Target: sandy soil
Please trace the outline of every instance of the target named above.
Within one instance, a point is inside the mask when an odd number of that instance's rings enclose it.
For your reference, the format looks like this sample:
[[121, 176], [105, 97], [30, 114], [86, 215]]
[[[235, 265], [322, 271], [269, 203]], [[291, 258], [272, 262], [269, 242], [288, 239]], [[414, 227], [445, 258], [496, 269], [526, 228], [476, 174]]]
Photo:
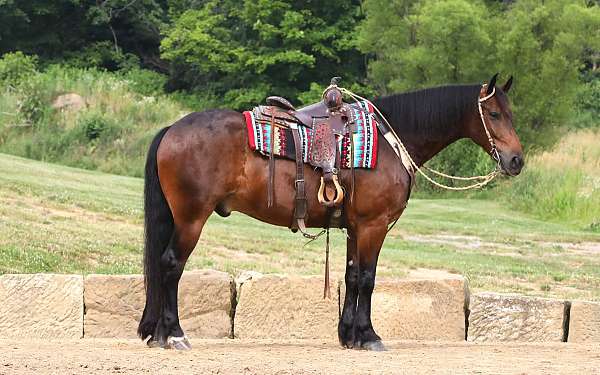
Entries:
[[464, 343], [388, 342], [389, 351], [381, 353], [342, 349], [332, 342], [318, 341], [295, 341], [291, 342], [232, 340], [193, 340], [194, 349], [188, 352], [146, 348], [137, 340], [85, 340], [35, 341], [0, 340], [0, 374], [149, 374], [370, 374], [600, 374], [600, 344], [478, 344]]

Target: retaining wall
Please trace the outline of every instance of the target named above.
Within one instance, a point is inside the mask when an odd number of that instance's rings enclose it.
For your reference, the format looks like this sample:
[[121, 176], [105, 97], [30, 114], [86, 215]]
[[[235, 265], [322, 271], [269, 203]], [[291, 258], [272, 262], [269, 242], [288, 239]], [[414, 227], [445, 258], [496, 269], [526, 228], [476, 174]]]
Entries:
[[[381, 279], [377, 281], [373, 297], [373, 325], [383, 339], [416, 339], [420, 340], [471, 341], [600, 342], [600, 303], [557, 300], [496, 293], [469, 293], [468, 283], [461, 277], [438, 279]], [[345, 287], [342, 281], [332, 279], [332, 298], [323, 300], [323, 277], [302, 277], [252, 274], [236, 283], [231, 275], [215, 271], [184, 272], [179, 289], [179, 310], [182, 327], [191, 338], [221, 338], [225, 337], [281, 339], [300, 338], [336, 339], [339, 315], [344, 302]], [[139, 275], [91, 275], [84, 277], [76, 275], [35, 274], [31, 275], [0, 275], [0, 328], [6, 337], [59, 338], [104, 337], [133, 338], [144, 304], [143, 276]]]

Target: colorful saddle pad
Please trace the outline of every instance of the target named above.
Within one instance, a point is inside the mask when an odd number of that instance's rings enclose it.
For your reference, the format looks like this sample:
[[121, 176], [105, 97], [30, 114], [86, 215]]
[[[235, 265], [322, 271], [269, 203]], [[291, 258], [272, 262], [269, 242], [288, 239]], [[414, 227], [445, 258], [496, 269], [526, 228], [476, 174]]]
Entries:
[[[341, 143], [341, 168], [351, 168], [352, 164], [356, 168], [375, 168], [377, 159], [377, 146], [378, 140], [377, 121], [370, 103], [366, 101], [350, 105], [354, 112], [355, 126], [353, 126], [354, 131], [350, 133], [352, 135], [355, 149], [353, 161], [350, 149], [350, 135], [345, 136]], [[271, 137], [272, 125], [256, 122], [252, 111], [244, 111], [246, 122], [250, 149], [257, 151], [266, 156], [270, 156], [271, 148]], [[291, 130], [275, 126], [274, 131], [274, 156], [295, 160], [295, 147]], [[303, 161], [307, 164], [313, 142], [314, 136], [314, 130], [308, 126], [298, 125], [302, 148]]]

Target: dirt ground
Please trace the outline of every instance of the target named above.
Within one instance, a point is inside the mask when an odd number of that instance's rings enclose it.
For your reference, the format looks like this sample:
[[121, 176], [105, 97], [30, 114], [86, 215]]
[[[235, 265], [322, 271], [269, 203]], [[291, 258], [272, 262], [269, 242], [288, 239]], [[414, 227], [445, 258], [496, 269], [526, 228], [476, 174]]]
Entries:
[[389, 351], [381, 353], [342, 349], [333, 343], [328, 341], [215, 340], [192, 340], [193, 350], [186, 352], [147, 348], [138, 340], [80, 340], [30, 341], [8, 340], [0, 340], [0, 374], [178, 374], [380, 374], [600, 374], [600, 344], [505, 344], [439, 343], [399, 341], [387, 343]]

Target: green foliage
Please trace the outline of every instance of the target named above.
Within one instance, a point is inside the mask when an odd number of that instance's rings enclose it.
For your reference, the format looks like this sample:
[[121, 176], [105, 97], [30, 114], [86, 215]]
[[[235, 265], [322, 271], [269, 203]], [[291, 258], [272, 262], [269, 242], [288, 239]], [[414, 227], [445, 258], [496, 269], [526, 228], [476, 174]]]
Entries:
[[111, 70], [122, 70], [126, 71], [139, 68], [140, 64], [140, 60], [135, 54], [129, 53], [124, 53], [113, 45], [110, 41], [103, 41], [93, 43], [78, 51], [67, 52], [65, 55], [66, 64], [76, 67], [83, 68], [91, 67], [104, 68]]
[[600, 79], [594, 79], [579, 88], [576, 99], [577, 106], [576, 111], [575, 125], [582, 127], [600, 127]]
[[511, 94], [515, 108], [516, 123], [521, 133], [530, 144], [535, 143], [540, 132], [553, 126], [562, 125], [572, 117], [577, 92], [581, 84], [579, 73], [592, 50], [600, 51], [600, 6], [586, 6], [585, 2], [577, 1], [552, 0], [541, 3], [535, 0], [522, 0], [514, 3], [502, 16], [511, 22], [501, 23], [497, 35], [497, 50], [495, 60], [499, 69], [516, 77], [516, 84]]
[[21, 51], [15, 51], [17, 52], [4, 54], [0, 59], [0, 85], [5, 86], [9, 85], [13, 86], [17, 86], [23, 82], [23, 81], [37, 73], [37, 68], [38, 60], [37, 56], [24, 55]]
[[127, 80], [131, 89], [140, 94], [147, 96], [158, 96], [164, 94], [164, 88], [168, 78], [167, 76], [151, 70], [143, 69], [139, 69], [135, 69], [127, 70], [123, 75], [124, 79]]
[[[431, 1], [397, 1], [367, 0], [364, 5], [367, 16], [359, 31], [358, 45], [362, 52], [373, 54], [375, 58], [369, 65], [370, 76], [381, 92], [395, 92], [418, 88], [451, 83], [462, 83], [482, 79], [481, 73], [489, 64], [492, 41], [486, 17], [486, 8], [480, 1], [453, 0]], [[478, 52], [477, 58], [473, 58], [473, 50]], [[489, 77], [487, 72], [484, 77]]]
[[[171, 123], [189, 111], [173, 100], [164, 96], [142, 96], [155, 90], [148, 81], [155, 73], [146, 73], [139, 71], [131, 71], [128, 80], [116, 74], [90, 69], [84, 69], [54, 65], [22, 84], [19, 90], [8, 91], [0, 101], [0, 114], [9, 113], [0, 118], [0, 152], [6, 152], [35, 159], [50, 161], [80, 167], [136, 176], [142, 176], [146, 148], [152, 137], [158, 129]], [[67, 108], [54, 110], [51, 106], [56, 97], [65, 93], [77, 93], [85, 99], [86, 106], [78, 111]]]
[[[451, 83], [483, 82], [498, 70], [506, 77], [514, 75], [515, 83], [510, 93], [514, 115], [514, 124], [526, 150], [538, 147], [547, 147], [557, 140], [557, 127], [577, 123], [581, 126], [598, 126], [596, 89], [599, 81], [593, 74], [585, 86], [581, 81], [581, 71], [597, 71], [600, 47], [600, 7], [589, 2], [554, 0], [518, 0], [505, 5], [480, 1], [452, 0], [399, 0], [393, 1], [365, 0], [366, 19], [359, 28], [358, 43], [359, 49], [370, 56], [369, 77], [380, 92], [393, 92]], [[452, 174], [469, 175], [480, 172], [490, 158], [473, 146], [453, 145], [434, 159], [433, 164]]]
[[87, 140], [91, 141], [99, 139], [101, 135], [102, 136], [106, 137], [108, 132], [113, 126], [110, 119], [106, 118], [102, 114], [94, 112], [83, 113], [83, 115], [77, 119], [77, 125], [82, 131]]
[[311, 83], [326, 84], [332, 76], [339, 75], [346, 77], [345, 85], [358, 80], [362, 75], [361, 61], [353, 46], [351, 34], [358, 21], [358, 5], [347, 1], [335, 1], [324, 3], [289, 1], [256, 1], [246, 0], [242, 2], [230, 1], [208, 1], [180, 13], [168, 29], [161, 44], [162, 57], [170, 61], [181, 76], [172, 76], [175, 88], [184, 88], [196, 90], [208, 90], [223, 98], [226, 105], [237, 109], [248, 108], [273, 92], [296, 100], [301, 92], [310, 91]]
[[164, 0], [121, 0], [99, 1], [73, 0], [37, 0], [25, 1], [5, 0], [0, 2], [0, 53], [18, 50], [39, 55], [45, 61], [61, 61], [65, 59], [73, 60], [73, 64], [98, 67], [114, 70], [124, 67], [138, 66], [140, 62], [145, 66], [165, 70], [166, 68], [159, 58], [160, 29], [166, 20], [166, 5]]

